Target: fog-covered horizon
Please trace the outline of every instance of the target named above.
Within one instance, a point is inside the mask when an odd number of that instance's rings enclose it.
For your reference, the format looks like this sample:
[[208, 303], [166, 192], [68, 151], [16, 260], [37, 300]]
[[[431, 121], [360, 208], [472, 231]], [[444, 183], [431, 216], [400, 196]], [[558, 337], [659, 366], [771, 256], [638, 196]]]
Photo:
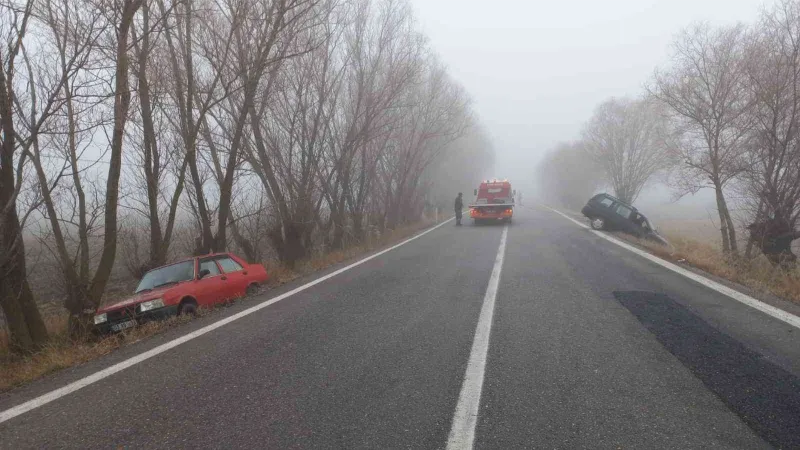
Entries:
[[[493, 140], [496, 156], [495, 172], [497, 177], [508, 178], [522, 189], [533, 191], [533, 173], [537, 160], [559, 142], [577, 139], [582, 127], [598, 104], [609, 97], [638, 96], [657, 66], [665, 63], [675, 34], [694, 22], [705, 21], [717, 25], [754, 21], [765, 2], [758, 0], [706, 0], [702, 2], [686, 0], [626, 0], [562, 2], [532, 2], [524, 0], [500, 0], [490, 3], [472, 0], [412, 0], [417, 17], [434, 50], [448, 67], [452, 77], [463, 85], [473, 100], [474, 109]], [[639, 200], [646, 203], [670, 201], [670, 193], [654, 193], [651, 189]], [[706, 202], [706, 192], [695, 198], [683, 198], [680, 203]]]

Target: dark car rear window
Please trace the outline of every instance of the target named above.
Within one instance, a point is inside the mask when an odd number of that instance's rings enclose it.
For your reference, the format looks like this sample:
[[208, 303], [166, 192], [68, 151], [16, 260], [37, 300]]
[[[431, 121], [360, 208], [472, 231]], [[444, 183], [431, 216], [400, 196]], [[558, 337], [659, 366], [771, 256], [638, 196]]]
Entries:
[[632, 211], [632, 209], [631, 209], [626, 206], [622, 205], [618, 205], [616, 209], [616, 213], [623, 217], [627, 219], [630, 218]]
[[599, 206], [609, 207], [613, 204], [613, 200], [603, 194], [600, 194], [592, 198], [592, 202], [597, 204]]

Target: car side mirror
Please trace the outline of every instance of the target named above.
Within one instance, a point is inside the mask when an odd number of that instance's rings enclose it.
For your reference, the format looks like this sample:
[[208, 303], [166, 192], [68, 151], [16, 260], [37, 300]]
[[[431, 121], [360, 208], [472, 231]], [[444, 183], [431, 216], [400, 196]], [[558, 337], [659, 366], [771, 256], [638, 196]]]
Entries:
[[203, 279], [206, 276], [210, 275], [210, 270], [208, 269], [202, 269], [199, 273], [199, 279]]

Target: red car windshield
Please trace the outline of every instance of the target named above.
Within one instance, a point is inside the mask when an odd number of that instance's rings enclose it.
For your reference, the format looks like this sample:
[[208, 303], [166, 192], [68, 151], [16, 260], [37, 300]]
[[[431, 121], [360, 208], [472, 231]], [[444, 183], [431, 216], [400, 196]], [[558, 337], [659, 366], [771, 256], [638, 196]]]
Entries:
[[145, 291], [151, 290], [158, 287], [179, 282], [192, 280], [194, 277], [194, 260], [186, 261], [163, 267], [147, 272], [141, 280], [135, 292], [138, 293]]

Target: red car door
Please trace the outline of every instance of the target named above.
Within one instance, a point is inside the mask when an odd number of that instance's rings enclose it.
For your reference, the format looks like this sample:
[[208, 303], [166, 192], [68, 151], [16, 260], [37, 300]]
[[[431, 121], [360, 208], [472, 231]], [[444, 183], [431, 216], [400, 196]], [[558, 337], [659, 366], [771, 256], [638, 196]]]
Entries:
[[222, 272], [216, 262], [214, 257], [209, 258], [203, 258], [199, 259], [198, 276], [205, 269], [210, 273], [195, 281], [194, 295], [197, 300], [199, 305], [206, 306], [211, 306], [224, 300], [226, 291], [229, 287], [227, 282], [227, 278]]
[[227, 281], [226, 292], [230, 294], [231, 297], [240, 297], [245, 295], [249, 280], [248, 279], [245, 267], [229, 255], [222, 255], [217, 257], [216, 261], [219, 265]]

